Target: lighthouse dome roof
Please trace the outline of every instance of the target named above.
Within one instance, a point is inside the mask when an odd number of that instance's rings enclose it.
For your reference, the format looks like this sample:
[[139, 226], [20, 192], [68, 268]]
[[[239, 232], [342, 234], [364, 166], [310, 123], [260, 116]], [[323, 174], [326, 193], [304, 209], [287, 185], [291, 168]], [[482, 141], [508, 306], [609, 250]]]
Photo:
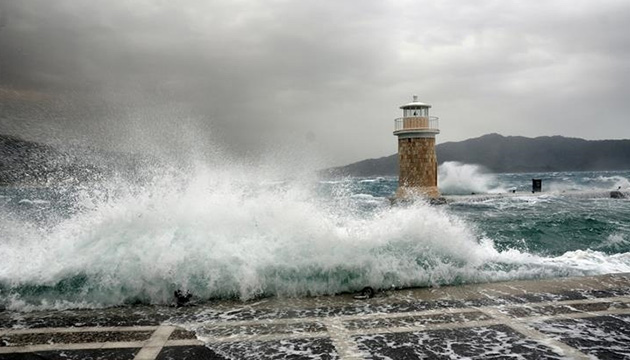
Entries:
[[401, 109], [416, 108], [431, 108], [431, 105], [418, 101], [418, 98], [415, 94], [413, 97], [413, 101], [404, 105], [400, 106]]

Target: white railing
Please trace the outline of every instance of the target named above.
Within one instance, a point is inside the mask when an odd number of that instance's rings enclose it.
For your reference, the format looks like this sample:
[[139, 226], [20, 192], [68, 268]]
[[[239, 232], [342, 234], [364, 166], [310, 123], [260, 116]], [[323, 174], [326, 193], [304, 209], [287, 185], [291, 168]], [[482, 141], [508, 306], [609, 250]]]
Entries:
[[410, 130], [439, 130], [439, 118], [432, 116], [430, 117], [407, 117], [399, 118], [395, 119], [395, 131]]

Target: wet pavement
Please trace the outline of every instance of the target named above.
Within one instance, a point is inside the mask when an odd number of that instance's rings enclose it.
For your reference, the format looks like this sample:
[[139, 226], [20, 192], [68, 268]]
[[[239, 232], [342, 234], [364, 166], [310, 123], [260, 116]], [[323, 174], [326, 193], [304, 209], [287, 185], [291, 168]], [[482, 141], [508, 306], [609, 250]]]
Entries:
[[20, 313], [8, 311], [0, 311], [0, 359], [318, 359], [397, 359], [510, 358], [533, 359], [559, 358], [580, 359], [630, 359], [630, 273], [589, 277], [523, 281], [424, 289], [415, 289], [379, 292], [373, 299], [356, 300], [350, 295], [293, 299], [265, 299], [253, 302], [209, 302], [181, 308], [165, 306], [133, 306], [91, 310], [75, 310]]

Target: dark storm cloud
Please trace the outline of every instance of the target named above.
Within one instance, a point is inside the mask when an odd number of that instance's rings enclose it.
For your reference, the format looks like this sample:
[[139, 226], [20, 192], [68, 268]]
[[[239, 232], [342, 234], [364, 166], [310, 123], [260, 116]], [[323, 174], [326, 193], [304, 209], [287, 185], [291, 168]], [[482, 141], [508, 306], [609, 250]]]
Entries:
[[595, 138], [630, 137], [627, 115], [629, 31], [624, 31], [630, 18], [630, 5], [620, 1], [583, 2], [553, 1], [536, 4], [529, 2], [398, 1], [394, 2], [368, 1], [174, 1], [1, 0], [0, 69], [1, 132], [11, 132], [34, 138], [70, 139], [103, 145], [127, 146], [137, 142], [138, 137], [174, 142], [184, 127], [195, 136], [219, 139], [229, 146], [255, 149], [276, 141], [301, 141], [315, 144], [331, 163], [342, 163], [367, 157], [387, 155], [395, 151], [395, 139], [391, 134], [392, 118], [399, 116], [397, 107], [417, 91], [442, 119], [440, 141], [458, 140], [490, 132], [535, 136], [557, 134]]

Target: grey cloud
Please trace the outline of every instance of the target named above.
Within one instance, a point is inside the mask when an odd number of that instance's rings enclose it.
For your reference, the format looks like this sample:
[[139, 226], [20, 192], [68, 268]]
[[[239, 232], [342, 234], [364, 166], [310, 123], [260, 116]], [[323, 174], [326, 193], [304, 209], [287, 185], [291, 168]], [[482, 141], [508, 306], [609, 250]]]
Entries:
[[100, 145], [132, 148], [138, 137], [173, 142], [172, 135], [189, 126], [196, 136], [237, 148], [244, 144], [253, 151], [278, 141], [308, 141], [333, 165], [393, 153], [396, 148], [391, 119], [399, 116], [397, 107], [415, 93], [434, 105], [434, 114], [442, 117], [439, 141], [459, 140], [490, 132], [529, 136], [557, 134], [590, 138], [630, 137], [625, 118], [627, 113], [629, 32], [623, 30], [630, 19], [630, 5], [619, 1], [583, 2], [550, 1], [543, 4], [526, 2], [404, 1], [316, 1], [162, 1], [156, 0], [95, 2], [78, 0], [0, 0], [0, 15], [6, 25], [0, 29], [0, 130], [42, 140], [76, 140]]

